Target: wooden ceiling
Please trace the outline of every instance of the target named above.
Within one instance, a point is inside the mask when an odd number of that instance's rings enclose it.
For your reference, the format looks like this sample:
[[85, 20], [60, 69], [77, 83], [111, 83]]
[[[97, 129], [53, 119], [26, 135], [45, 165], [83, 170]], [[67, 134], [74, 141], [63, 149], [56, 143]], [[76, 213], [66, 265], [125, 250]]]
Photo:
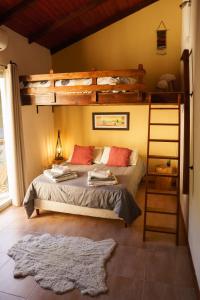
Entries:
[[[0, 0], [0, 25], [5, 25], [13, 30], [26, 37], [27, 37], [30, 43], [35, 42], [51, 50], [52, 54], [107, 26], [143, 8], [159, 0]], [[130, 30], [130, 37], [132, 34]]]

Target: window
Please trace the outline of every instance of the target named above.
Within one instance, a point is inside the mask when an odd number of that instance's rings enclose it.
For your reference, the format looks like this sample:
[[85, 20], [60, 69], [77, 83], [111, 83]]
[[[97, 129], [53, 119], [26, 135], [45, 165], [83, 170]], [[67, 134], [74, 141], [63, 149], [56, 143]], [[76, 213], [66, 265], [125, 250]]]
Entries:
[[[8, 184], [7, 169], [6, 164], [6, 160], [5, 141], [4, 137], [3, 120], [2, 104], [1, 97], [1, 92], [0, 94], [0, 209], [6, 205], [9, 204]], [[2, 86], [3, 86], [1, 83], [0, 87], [2, 90]], [[0, 81], [4, 80], [1, 77]]]

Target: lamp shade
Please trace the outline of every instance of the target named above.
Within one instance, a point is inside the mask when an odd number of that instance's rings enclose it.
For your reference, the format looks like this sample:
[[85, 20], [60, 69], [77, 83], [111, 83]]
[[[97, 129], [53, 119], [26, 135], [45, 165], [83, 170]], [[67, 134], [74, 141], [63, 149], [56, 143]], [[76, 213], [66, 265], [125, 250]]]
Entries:
[[6, 31], [4, 29], [0, 28], [0, 51], [2, 51], [6, 49], [8, 45], [8, 35]]
[[58, 133], [56, 147], [55, 156], [55, 160], [61, 160], [63, 159], [62, 152], [62, 147], [60, 135], [60, 130], [58, 130]]

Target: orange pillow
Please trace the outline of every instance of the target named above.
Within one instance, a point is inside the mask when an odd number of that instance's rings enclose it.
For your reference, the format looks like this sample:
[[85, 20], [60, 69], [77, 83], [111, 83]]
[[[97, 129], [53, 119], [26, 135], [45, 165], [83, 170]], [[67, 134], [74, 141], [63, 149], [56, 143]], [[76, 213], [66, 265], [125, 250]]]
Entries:
[[75, 164], [88, 165], [92, 164], [93, 156], [94, 147], [92, 146], [83, 146], [75, 145], [74, 148], [73, 154], [70, 162], [71, 164]]
[[109, 158], [107, 164], [108, 166], [112, 166], [127, 167], [129, 165], [129, 161], [132, 150], [128, 149], [129, 148], [111, 147], [110, 153], [109, 154]]

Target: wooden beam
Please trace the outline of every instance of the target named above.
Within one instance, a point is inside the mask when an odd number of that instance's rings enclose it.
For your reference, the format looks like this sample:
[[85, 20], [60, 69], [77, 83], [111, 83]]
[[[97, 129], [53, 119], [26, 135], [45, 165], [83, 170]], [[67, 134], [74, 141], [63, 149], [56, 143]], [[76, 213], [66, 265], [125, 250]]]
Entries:
[[108, 0], [90, 0], [89, 2], [84, 5], [80, 6], [80, 8], [75, 10], [68, 14], [62, 17], [58, 20], [57, 21], [52, 23], [49, 25], [45, 26], [39, 30], [33, 33], [29, 38], [29, 43], [31, 43], [37, 41], [41, 38], [52, 32], [56, 30], [60, 27], [74, 19], [79, 17], [86, 12], [92, 9], [106, 1]]
[[71, 45], [76, 42], [77, 42], [86, 37], [100, 30], [113, 23], [118, 21], [123, 18], [151, 4], [158, 1], [159, 0], [146, 0], [134, 5], [132, 8], [129, 8], [124, 11], [120, 12], [107, 20], [104, 21], [98, 24], [94, 27], [87, 28], [87, 29], [69, 39], [50, 49], [51, 50], [51, 54], [53, 54]]
[[37, 1], [35, 0], [22, 0], [22, 1], [8, 10], [2, 14], [0, 14], [0, 25], [1, 25], [5, 23], [11, 19], [14, 15], [19, 13], [26, 8], [35, 2]]

